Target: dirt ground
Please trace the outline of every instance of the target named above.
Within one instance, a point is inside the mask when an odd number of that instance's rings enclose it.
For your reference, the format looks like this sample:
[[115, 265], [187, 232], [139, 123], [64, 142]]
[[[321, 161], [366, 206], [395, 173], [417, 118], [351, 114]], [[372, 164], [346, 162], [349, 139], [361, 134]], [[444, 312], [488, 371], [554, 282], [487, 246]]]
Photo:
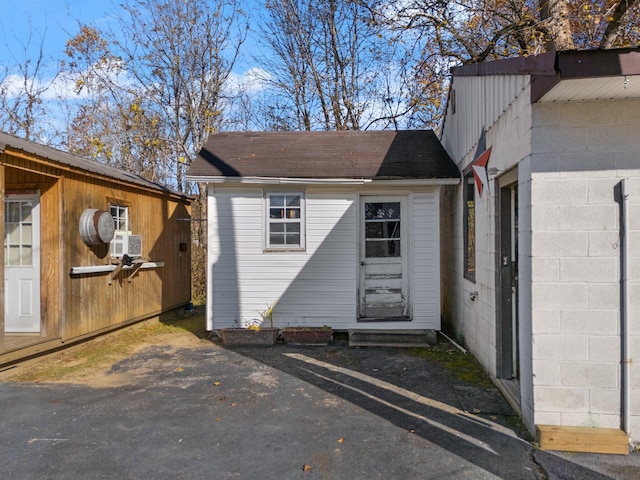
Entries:
[[143, 372], [128, 371], [124, 372], [115, 372], [110, 369], [113, 365], [153, 345], [169, 346], [171, 352], [183, 348], [198, 348], [211, 347], [211, 341], [206, 337], [204, 312], [196, 311], [194, 315], [186, 317], [178, 314], [162, 321], [157, 318], [148, 320], [95, 338], [46, 355], [40, 356], [0, 370], [0, 382], [66, 383], [87, 385], [95, 388], [124, 386], [132, 383], [136, 375]]

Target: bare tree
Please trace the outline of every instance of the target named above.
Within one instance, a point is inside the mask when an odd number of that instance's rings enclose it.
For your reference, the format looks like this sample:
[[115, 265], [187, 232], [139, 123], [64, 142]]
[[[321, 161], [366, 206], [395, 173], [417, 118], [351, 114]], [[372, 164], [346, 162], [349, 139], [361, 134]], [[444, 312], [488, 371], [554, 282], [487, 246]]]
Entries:
[[397, 125], [403, 107], [397, 105], [409, 103], [400, 75], [404, 72], [398, 62], [400, 45], [389, 41], [371, 19], [364, 5], [354, 0], [265, 0], [266, 17], [260, 28], [264, 43], [271, 54], [263, 58], [263, 68], [269, 74], [264, 79], [270, 86], [267, 116], [277, 128], [304, 130], [322, 129], [329, 130], [357, 129]]
[[47, 93], [52, 89], [57, 77], [57, 73], [47, 76], [45, 72], [49, 62], [43, 53], [44, 36], [39, 40], [36, 57], [29, 58], [30, 43], [34, 40], [30, 33], [28, 39], [23, 46], [23, 60], [16, 60], [15, 67], [4, 66], [3, 70], [0, 74], [0, 130], [10, 134], [23, 137], [30, 140], [35, 140], [51, 128], [47, 123], [47, 107], [44, 99]]
[[429, 105], [426, 123], [439, 119], [446, 100], [448, 70], [451, 65], [483, 62], [501, 58], [528, 55], [553, 50], [564, 50], [618, 46], [639, 45], [640, 31], [636, 28], [640, 20], [637, 0], [593, 0], [589, 2], [574, 0], [407, 0], [362, 0], [367, 6], [374, 23], [396, 31], [399, 40], [413, 46], [413, 57], [406, 61], [413, 74], [406, 78], [414, 78], [414, 98], [417, 105]]
[[[136, 0], [122, 5], [122, 13], [107, 31], [99, 31], [96, 27], [81, 26], [79, 34], [67, 43], [68, 71], [75, 75], [78, 93], [84, 95], [69, 131], [69, 147], [130, 170], [190, 194], [192, 186], [185, 182], [184, 173], [210, 133], [221, 127], [226, 104], [225, 87], [246, 34], [241, 10], [236, 0], [218, 0], [211, 2], [196, 0]], [[204, 185], [198, 185], [192, 211], [194, 248], [192, 252], [195, 297], [204, 294], [206, 254], [206, 224], [199, 220], [206, 219], [206, 190]]]

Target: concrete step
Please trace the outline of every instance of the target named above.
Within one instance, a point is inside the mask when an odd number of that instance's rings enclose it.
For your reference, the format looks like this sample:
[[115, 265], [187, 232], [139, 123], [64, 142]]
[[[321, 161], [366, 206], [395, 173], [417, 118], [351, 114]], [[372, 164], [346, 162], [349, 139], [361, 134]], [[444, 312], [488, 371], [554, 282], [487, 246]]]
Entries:
[[348, 331], [349, 335], [349, 346], [381, 346], [404, 347], [425, 347], [436, 343], [437, 339], [435, 330], [421, 329], [409, 330], [411, 329], [387, 330], [365, 329], [353, 329]]

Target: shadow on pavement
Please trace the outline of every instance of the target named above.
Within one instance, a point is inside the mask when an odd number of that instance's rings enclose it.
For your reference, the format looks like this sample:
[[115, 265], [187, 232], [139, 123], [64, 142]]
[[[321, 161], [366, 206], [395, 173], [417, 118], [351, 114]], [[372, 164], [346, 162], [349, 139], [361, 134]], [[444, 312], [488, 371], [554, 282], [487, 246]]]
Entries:
[[463, 411], [455, 389], [464, 385], [440, 366], [421, 358], [411, 356], [399, 349], [376, 347], [354, 348], [295, 348], [279, 345], [273, 348], [248, 348], [236, 347], [231, 350], [295, 377], [377, 415], [380, 419], [421, 437], [501, 478], [510, 479], [542, 478], [532, 462], [533, 447], [512, 429], [504, 426], [506, 417], [516, 416], [509, 407], [509, 415], [505, 416], [505, 403], [495, 406], [503, 414], [497, 415], [479, 410], [477, 414]]

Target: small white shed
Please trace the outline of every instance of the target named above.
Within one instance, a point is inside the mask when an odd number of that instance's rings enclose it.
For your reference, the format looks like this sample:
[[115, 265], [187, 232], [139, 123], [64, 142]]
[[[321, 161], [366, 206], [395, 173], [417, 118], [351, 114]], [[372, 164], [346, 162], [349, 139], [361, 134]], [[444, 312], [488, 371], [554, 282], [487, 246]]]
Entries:
[[339, 132], [254, 132], [212, 134], [188, 171], [187, 180], [208, 183], [208, 275], [207, 330], [246, 325], [260, 318], [258, 312], [275, 303], [274, 326], [331, 326], [334, 330], [369, 329], [440, 329], [440, 240], [439, 192], [441, 185], [458, 184], [460, 176], [459, 171], [432, 131], [343, 131]]

